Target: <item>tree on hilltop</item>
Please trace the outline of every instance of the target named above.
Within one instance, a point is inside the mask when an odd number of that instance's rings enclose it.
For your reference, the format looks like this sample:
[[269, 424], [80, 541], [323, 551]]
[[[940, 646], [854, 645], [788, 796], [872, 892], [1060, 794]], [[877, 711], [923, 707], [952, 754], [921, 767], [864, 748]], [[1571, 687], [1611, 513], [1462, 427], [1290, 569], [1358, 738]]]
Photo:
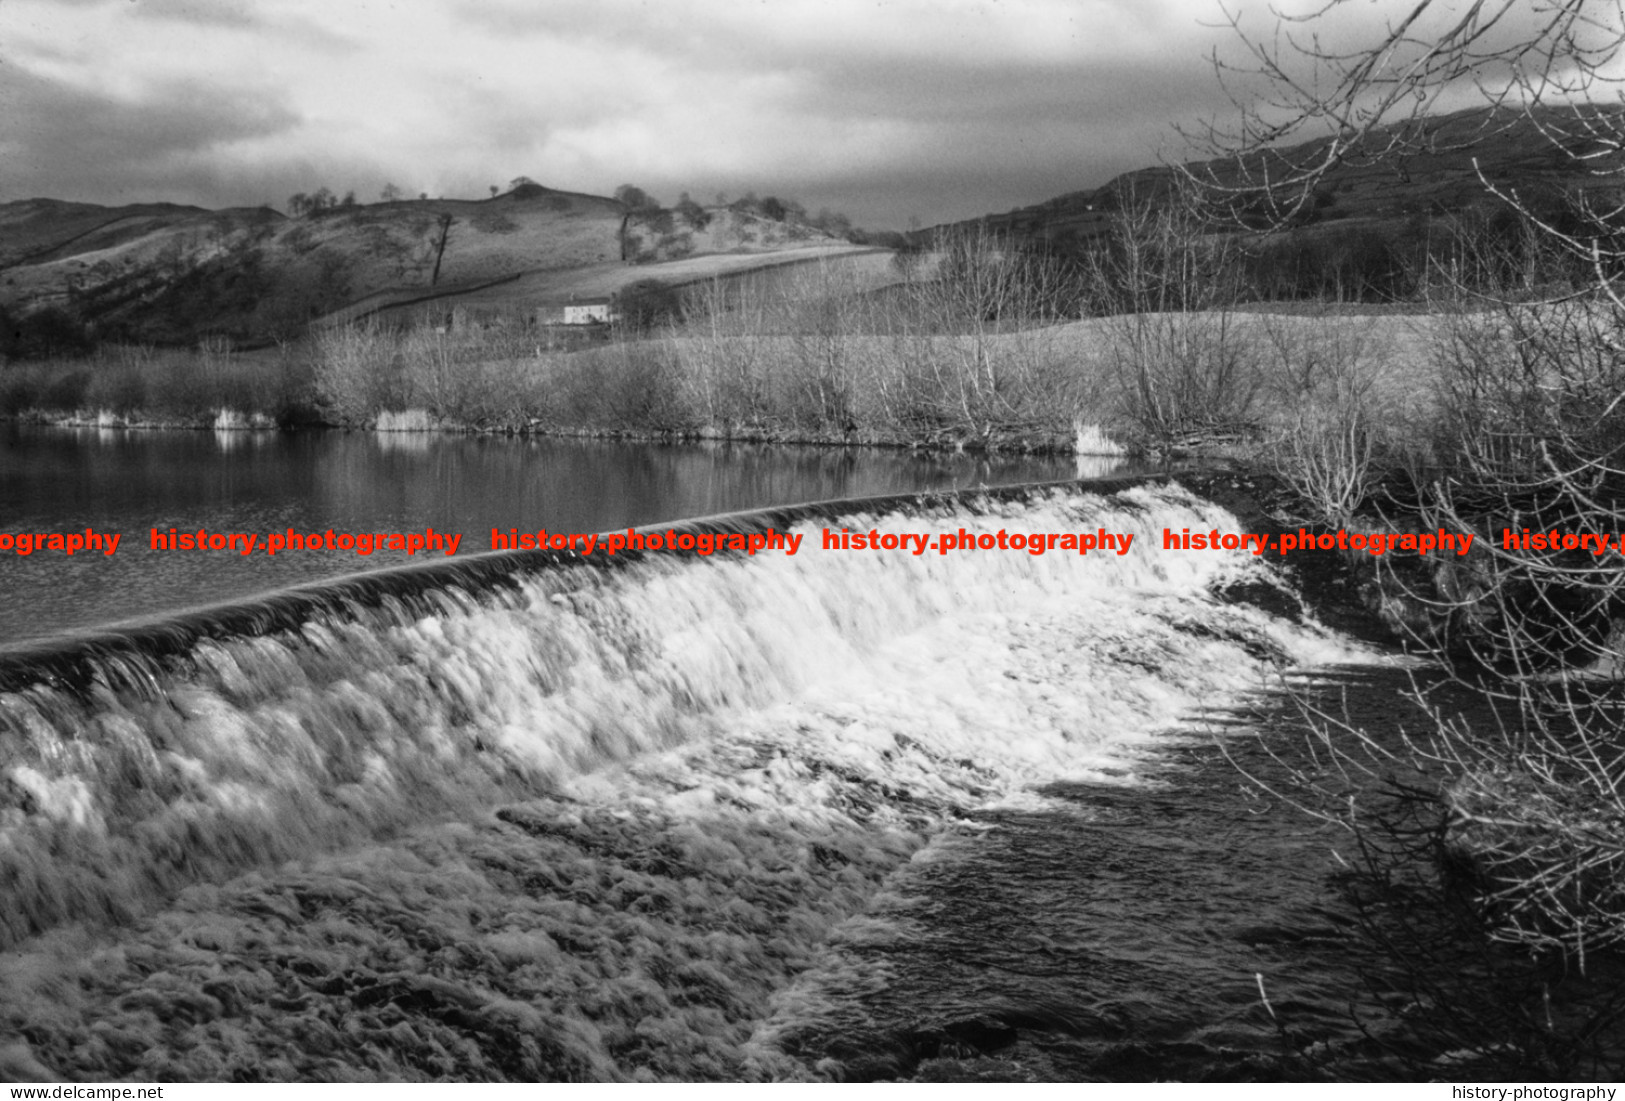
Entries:
[[850, 218], [843, 213], [831, 210], [827, 208], [821, 208], [816, 215], [810, 220], [810, 224], [833, 236], [846, 237], [854, 231]]
[[289, 197], [288, 204], [289, 215], [296, 217], [310, 215], [314, 216], [336, 208], [341, 205], [353, 206], [355, 202], [354, 193], [349, 191], [342, 202], [327, 186], [321, 186], [314, 192], [308, 194], [300, 192]]
[[673, 211], [693, 228], [702, 230], [708, 225], [711, 219], [710, 214], [685, 191], [680, 194]]
[[622, 184], [614, 191], [614, 199], [633, 211], [656, 210], [661, 208], [660, 202], [642, 189], [632, 184]]

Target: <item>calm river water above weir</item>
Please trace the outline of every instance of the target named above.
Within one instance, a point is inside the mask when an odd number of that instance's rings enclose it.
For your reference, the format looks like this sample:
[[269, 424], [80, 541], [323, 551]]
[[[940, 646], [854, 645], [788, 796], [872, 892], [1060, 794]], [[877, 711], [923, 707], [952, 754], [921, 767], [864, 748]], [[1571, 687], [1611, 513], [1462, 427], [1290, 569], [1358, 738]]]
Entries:
[[491, 528], [585, 532], [809, 500], [1052, 480], [1105, 473], [1124, 464], [1115, 459], [950, 455], [889, 450], [774, 447], [763, 445], [682, 445], [404, 433], [63, 429], [0, 424], [0, 532], [121, 532], [116, 554], [0, 553], [0, 644], [247, 595], [286, 585], [409, 561], [403, 552], [380, 551], [364, 557], [351, 551], [252, 553], [151, 550], [151, 530], [211, 533], [452, 532], [464, 535], [459, 554], [491, 549]]

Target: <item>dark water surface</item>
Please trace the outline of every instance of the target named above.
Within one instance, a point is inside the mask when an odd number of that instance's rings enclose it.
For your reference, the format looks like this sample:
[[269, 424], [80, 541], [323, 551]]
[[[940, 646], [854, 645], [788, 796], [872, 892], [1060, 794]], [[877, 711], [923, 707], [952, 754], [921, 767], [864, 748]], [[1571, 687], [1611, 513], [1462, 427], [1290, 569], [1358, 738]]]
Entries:
[[1423, 720], [1407, 669], [1381, 665], [1327, 670], [1189, 719], [1204, 735], [1170, 733], [1130, 766], [1137, 783], [1060, 783], [1044, 787], [1049, 806], [978, 814], [982, 830], [955, 845], [952, 856], [901, 876], [889, 913], [907, 933], [849, 948], [855, 970], [886, 973], [886, 985], [850, 997], [789, 1042], [806, 1058], [834, 1057], [856, 1078], [940, 1080], [1111, 1081], [1233, 1080], [1404, 1076], [1368, 1036], [1394, 1032], [1396, 1017], [1370, 994], [1371, 979], [1387, 966], [1355, 932], [1355, 915], [1332, 885], [1338, 848], [1352, 853], [1352, 837], [1260, 792], [1240, 771], [1291, 792], [1281, 765], [1309, 760], [1302, 700], [1346, 714], [1383, 741]]
[[[303, 551], [243, 556], [232, 550], [152, 550], [150, 530], [229, 532], [450, 532], [463, 534], [459, 554], [491, 549], [490, 530], [589, 532], [739, 509], [830, 498], [1051, 480], [1079, 475], [1073, 458], [998, 458], [865, 449], [794, 448], [753, 445], [678, 445], [369, 432], [161, 431], [47, 428], [0, 424], [0, 533], [96, 531], [123, 534], [116, 555], [0, 552], [0, 644], [212, 602], [408, 560], [403, 552]], [[1105, 473], [1106, 460], [1084, 472]]]

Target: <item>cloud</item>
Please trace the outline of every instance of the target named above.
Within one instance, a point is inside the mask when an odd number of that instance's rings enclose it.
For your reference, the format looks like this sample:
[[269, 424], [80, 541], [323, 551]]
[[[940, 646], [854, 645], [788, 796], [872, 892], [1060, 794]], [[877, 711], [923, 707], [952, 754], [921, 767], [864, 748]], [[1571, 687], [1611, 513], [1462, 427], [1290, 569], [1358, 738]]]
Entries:
[[185, 178], [218, 176], [219, 155], [231, 145], [289, 131], [300, 119], [284, 105], [191, 82], [177, 81], [134, 100], [82, 89], [10, 64], [0, 66], [0, 98], [8, 107], [0, 119], [0, 150], [5, 166], [0, 182], [8, 199], [36, 196], [113, 198], [144, 190], [143, 198], [169, 198], [152, 190], [173, 186]]
[[136, 19], [192, 29], [214, 29], [260, 36], [303, 50], [335, 54], [353, 53], [363, 48], [363, 43], [351, 36], [337, 32], [314, 19], [290, 12], [263, 12], [240, 0], [234, 3], [200, 2], [193, 0], [111, 0], [127, 4], [129, 13]]
[[[844, 209], [863, 225], [900, 225], [913, 213], [930, 223], [1037, 202], [1177, 152], [1170, 124], [1205, 112], [1218, 93], [1204, 54], [1225, 35], [1201, 24], [1219, 9], [1187, 0], [789, 0], [725, 4], [707, 0], [369, 0], [5, 0], [0, 5], [0, 92], [8, 107], [0, 122], [0, 196], [37, 193], [115, 203], [135, 194], [221, 205], [255, 202], [322, 185], [371, 196], [388, 179], [415, 193], [477, 196], [521, 173], [560, 188], [603, 193], [630, 181], [664, 197], [751, 189]], [[1351, 36], [1393, 5], [1357, 5]]]
[[1148, 162], [1171, 137], [1170, 119], [1189, 114], [1211, 92], [1212, 76], [1203, 59], [1205, 31], [1184, 5], [1075, 2], [827, 4], [788, 0], [770, 5], [655, 5], [639, 8], [564, 0], [545, 5], [467, 0], [456, 9], [468, 23], [518, 46], [564, 43], [608, 61], [626, 90], [597, 97], [577, 125], [554, 132], [550, 153], [583, 170], [619, 155], [626, 176], [661, 194], [687, 188], [698, 194], [746, 187], [797, 194], [813, 205], [843, 201], [862, 220], [898, 224], [915, 210], [934, 221], [1045, 199], [1057, 180], [1070, 191]]
[[268, 21], [248, 4], [239, 2], [217, 2], [201, 3], [190, 0], [122, 0], [129, 5], [128, 10], [139, 18], [153, 18], [194, 25], [222, 27], [238, 30], [262, 30], [269, 26]]
[[300, 39], [306, 47], [351, 49], [359, 45], [354, 40], [334, 33], [316, 21], [284, 11], [267, 11], [251, 0], [51, 0], [54, 6], [96, 10], [103, 14], [145, 23], [166, 23], [173, 27], [221, 29], [234, 32], [289, 36]]

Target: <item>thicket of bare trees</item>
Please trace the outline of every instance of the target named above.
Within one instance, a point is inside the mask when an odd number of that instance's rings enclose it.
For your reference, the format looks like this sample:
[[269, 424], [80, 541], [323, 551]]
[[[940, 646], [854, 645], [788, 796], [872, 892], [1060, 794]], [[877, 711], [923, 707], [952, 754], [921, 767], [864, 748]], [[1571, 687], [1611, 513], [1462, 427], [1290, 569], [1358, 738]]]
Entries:
[[[1366, 930], [1381, 943], [1439, 1036], [1475, 1066], [1522, 1074], [1615, 1073], [1625, 1058], [1617, 963], [1625, 938], [1625, 618], [1619, 535], [1625, 531], [1625, 305], [1620, 292], [1625, 226], [1619, 188], [1625, 121], [1613, 81], [1625, 28], [1619, 3], [1594, 0], [1415, 0], [1377, 34], [1357, 41], [1352, 5], [1335, 0], [1261, 31], [1234, 18], [1245, 60], [1219, 69], [1237, 93], [1239, 122], [1203, 134], [1229, 161], [1194, 176], [1216, 206], [1287, 221], [1303, 210], [1328, 172], [1353, 159], [1400, 158], [1433, 148], [1427, 113], [1470, 94], [1491, 106], [1485, 133], [1515, 118], [1540, 130], [1555, 156], [1575, 159], [1592, 174], [1558, 216], [1484, 179], [1518, 233], [1475, 236], [1434, 259], [1428, 278], [1459, 305], [1435, 338], [1439, 413], [1426, 433], [1392, 452], [1405, 474], [1385, 509], [1395, 524], [1477, 531], [1472, 557], [1426, 570], [1388, 562], [1386, 587], [1416, 645], [1442, 659], [1476, 718], [1465, 720], [1424, 694], [1434, 719], [1427, 729], [1399, 741], [1369, 735], [1335, 716], [1322, 717], [1312, 768], [1300, 768], [1291, 797], [1351, 831]], [[1369, 460], [1371, 436], [1347, 421], [1306, 440], [1350, 479]], [[1419, 913], [1484, 949], [1469, 969], [1448, 952], [1417, 922]], [[1276, 153], [1282, 140], [1325, 135], [1304, 157]], [[1495, 986], [1504, 1005], [1463, 1005]], [[1579, 544], [1582, 534], [1610, 539], [1607, 551]]]

